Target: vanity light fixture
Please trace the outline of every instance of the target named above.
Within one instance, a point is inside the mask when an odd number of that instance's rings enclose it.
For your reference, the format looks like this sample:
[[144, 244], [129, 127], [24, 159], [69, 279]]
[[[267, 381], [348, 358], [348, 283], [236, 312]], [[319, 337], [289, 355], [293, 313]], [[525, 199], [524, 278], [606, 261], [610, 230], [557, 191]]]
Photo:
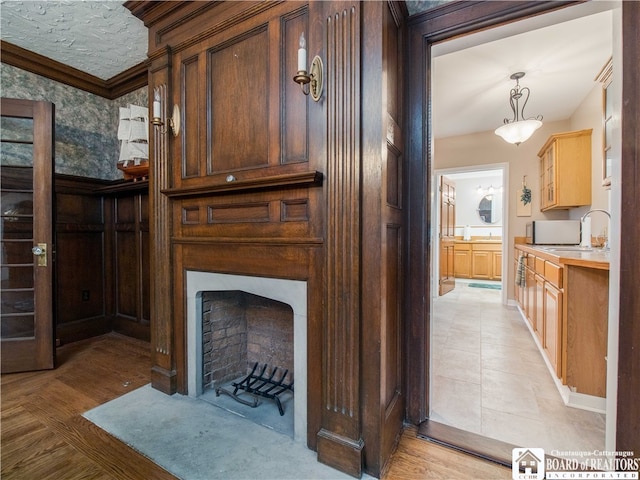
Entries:
[[321, 97], [323, 88], [323, 63], [321, 58], [316, 55], [311, 62], [310, 73], [307, 72], [307, 58], [306, 41], [303, 32], [299, 40], [298, 59], [297, 66], [298, 70], [296, 75], [293, 78], [295, 82], [300, 84], [303, 92], [306, 96], [310, 94], [313, 100], [318, 102]]
[[478, 195], [484, 196], [485, 195], [492, 195], [496, 193], [496, 191], [500, 193], [504, 192], [503, 191], [503, 187], [501, 186], [497, 187], [493, 187], [492, 183], [487, 189], [484, 189], [480, 184], [478, 187], [476, 191], [477, 191]]
[[[167, 130], [162, 128], [165, 124], [162, 119], [161, 87], [157, 87], [154, 91], [153, 112], [153, 116], [151, 120], [152, 124], [158, 127], [161, 134], [165, 134]], [[179, 107], [176, 103], [173, 109], [172, 116], [168, 118], [166, 122], [173, 132], [173, 135], [177, 137], [180, 131], [181, 122], [180, 121], [180, 111]]]
[[[542, 116], [540, 115], [526, 119], [524, 115], [524, 109], [531, 93], [529, 87], [520, 87], [519, 80], [526, 75], [524, 72], [518, 72], [511, 75], [510, 78], [516, 81], [516, 86], [510, 90], [510, 105], [513, 112], [513, 120], [505, 118], [503, 125], [495, 130], [495, 134], [503, 138], [506, 142], [517, 145], [529, 139], [536, 130], [542, 126]], [[520, 100], [524, 100], [520, 109]]]

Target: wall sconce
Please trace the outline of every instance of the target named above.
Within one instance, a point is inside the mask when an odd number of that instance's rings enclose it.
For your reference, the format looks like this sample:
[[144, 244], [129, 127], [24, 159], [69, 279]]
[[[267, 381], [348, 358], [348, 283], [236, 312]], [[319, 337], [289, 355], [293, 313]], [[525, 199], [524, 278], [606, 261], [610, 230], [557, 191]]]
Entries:
[[[162, 120], [162, 107], [160, 89], [156, 88], [154, 91], [153, 114], [151, 121], [152, 124], [160, 128], [160, 133], [165, 134], [167, 130], [166, 128], [161, 128], [165, 126], [165, 124]], [[167, 118], [167, 123], [176, 138], [179, 133], [181, 125], [180, 118], [180, 110], [178, 105], [174, 104], [173, 112], [171, 117]]]
[[304, 37], [304, 33], [302, 33], [299, 40], [298, 59], [298, 69], [297, 73], [293, 78], [295, 82], [300, 84], [303, 92], [306, 96], [310, 94], [313, 100], [318, 102], [321, 97], [323, 88], [323, 63], [321, 58], [317, 55], [313, 58], [309, 74], [306, 69], [307, 61], [307, 57], [306, 42]]

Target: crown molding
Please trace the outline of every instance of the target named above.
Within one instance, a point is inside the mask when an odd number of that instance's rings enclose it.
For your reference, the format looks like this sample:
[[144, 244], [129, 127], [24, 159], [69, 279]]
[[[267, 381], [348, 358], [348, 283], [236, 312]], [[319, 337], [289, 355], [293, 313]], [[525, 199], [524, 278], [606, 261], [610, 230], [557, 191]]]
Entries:
[[97, 77], [74, 68], [8, 42], [0, 40], [0, 61], [4, 63], [41, 76], [88, 92], [112, 100], [118, 98], [123, 95], [131, 92], [148, 84], [147, 62], [143, 62], [105, 81]]

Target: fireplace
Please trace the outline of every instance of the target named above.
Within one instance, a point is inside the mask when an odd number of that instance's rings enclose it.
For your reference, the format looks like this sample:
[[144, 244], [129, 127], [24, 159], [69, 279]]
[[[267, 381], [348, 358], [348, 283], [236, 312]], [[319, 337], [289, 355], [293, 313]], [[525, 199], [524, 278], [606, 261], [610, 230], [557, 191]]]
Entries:
[[[187, 343], [188, 395], [195, 398], [204, 394], [207, 381], [213, 382], [211, 375], [207, 375], [208, 381], [203, 380], [206, 372], [204, 368], [203, 333], [203, 296], [210, 296], [209, 292], [228, 292], [221, 297], [227, 302], [244, 302], [246, 298], [257, 296], [258, 300], [253, 300], [253, 305], [268, 305], [263, 299], [268, 299], [288, 305], [293, 313], [293, 377], [295, 381], [295, 394], [293, 400], [293, 435], [296, 441], [306, 443], [307, 435], [307, 309], [307, 282], [301, 281], [225, 274], [197, 271], [186, 271], [187, 315]], [[288, 363], [288, 360], [278, 358], [273, 362]], [[266, 405], [259, 408], [272, 408], [277, 410], [276, 406]], [[256, 350], [261, 346], [255, 346], [250, 350]], [[237, 343], [243, 340], [232, 340]], [[221, 375], [220, 382], [225, 380]], [[234, 332], [239, 329], [232, 327]]]

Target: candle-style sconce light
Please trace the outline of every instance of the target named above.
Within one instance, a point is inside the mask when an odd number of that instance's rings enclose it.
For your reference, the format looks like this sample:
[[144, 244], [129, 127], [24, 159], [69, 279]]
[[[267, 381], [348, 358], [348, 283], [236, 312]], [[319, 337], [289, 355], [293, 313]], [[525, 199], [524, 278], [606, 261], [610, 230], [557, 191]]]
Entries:
[[[160, 128], [160, 133], [164, 135], [168, 129], [164, 128], [165, 123], [162, 119], [162, 102], [160, 88], [156, 88], [154, 91], [153, 114], [151, 121], [152, 124]], [[180, 118], [180, 110], [178, 105], [174, 104], [173, 112], [171, 117], [167, 118], [167, 122], [166, 122], [171, 129], [175, 137], [179, 134], [181, 125]]]
[[313, 100], [318, 102], [321, 97], [323, 89], [323, 63], [321, 58], [317, 55], [313, 58], [309, 72], [307, 72], [307, 58], [306, 41], [303, 32], [299, 39], [298, 60], [298, 69], [297, 73], [293, 78], [295, 82], [300, 84], [303, 92], [306, 96], [310, 94]]

